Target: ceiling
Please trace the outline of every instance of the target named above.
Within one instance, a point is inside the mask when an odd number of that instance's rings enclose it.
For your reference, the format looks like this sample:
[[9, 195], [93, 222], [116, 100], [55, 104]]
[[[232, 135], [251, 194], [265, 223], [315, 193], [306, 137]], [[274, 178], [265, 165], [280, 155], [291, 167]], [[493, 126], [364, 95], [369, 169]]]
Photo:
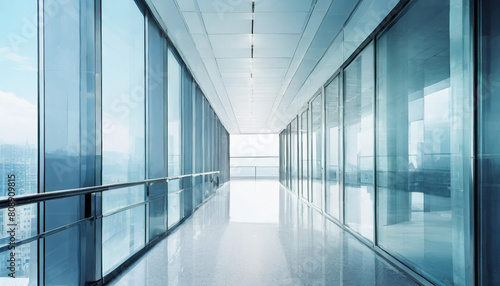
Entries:
[[290, 117], [290, 113], [297, 114], [299, 107], [305, 103], [306, 97], [300, 97], [300, 101], [295, 100], [300, 90], [310, 83], [309, 77], [342, 28], [359, 1], [353, 0], [146, 0], [177, 48], [221, 120], [230, 133], [237, 134], [275, 133], [280, 131]]

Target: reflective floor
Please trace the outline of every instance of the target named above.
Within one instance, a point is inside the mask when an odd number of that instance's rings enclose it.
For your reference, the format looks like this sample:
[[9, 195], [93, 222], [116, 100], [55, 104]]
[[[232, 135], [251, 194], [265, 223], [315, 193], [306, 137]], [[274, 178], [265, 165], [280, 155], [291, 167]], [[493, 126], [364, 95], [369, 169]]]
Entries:
[[234, 180], [224, 186], [221, 190], [164, 240], [159, 243], [113, 281], [110, 285], [296, 285], [417, 285], [410, 278], [378, 256], [369, 248], [315, 211], [281, 187], [277, 181], [265, 180]]

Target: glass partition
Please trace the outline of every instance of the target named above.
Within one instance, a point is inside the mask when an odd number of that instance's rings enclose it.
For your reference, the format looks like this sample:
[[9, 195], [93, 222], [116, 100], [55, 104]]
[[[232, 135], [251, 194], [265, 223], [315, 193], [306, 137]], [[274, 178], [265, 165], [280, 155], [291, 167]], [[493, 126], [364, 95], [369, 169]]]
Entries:
[[459, 4], [452, 8], [450, 1], [417, 0], [401, 17], [396, 23], [380, 36], [377, 47], [377, 154], [378, 242], [380, 246], [434, 281], [452, 285], [465, 285], [471, 272], [465, 269], [471, 265], [469, 233], [471, 224], [469, 211], [470, 163], [472, 109], [470, 87], [466, 89], [467, 80], [461, 77], [468, 72], [463, 65], [463, 44], [451, 37], [458, 32], [459, 37], [467, 36], [458, 20], [450, 18], [461, 9]]
[[341, 190], [340, 179], [340, 136], [341, 128], [339, 106], [339, 97], [340, 93], [339, 78], [337, 75], [329, 85], [325, 87], [325, 132], [326, 174], [325, 181], [326, 187], [325, 200], [325, 211], [336, 219], [340, 219], [340, 194]]
[[[167, 106], [166, 93], [166, 42], [159, 27], [153, 19], [149, 17], [148, 38], [148, 124], [148, 179], [160, 178], [167, 176], [166, 159], [167, 144], [166, 135]], [[150, 185], [148, 191], [148, 197], [151, 201], [149, 205], [149, 237], [151, 241], [166, 231], [166, 183], [162, 182], [158, 182]]]
[[300, 148], [300, 156], [299, 160], [301, 165], [301, 178], [300, 182], [301, 186], [301, 195], [304, 199], [309, 200], [309, 144], [308, 137], [309, 131], [308, 133], [309, 127], [308, 123], [309, 121], [308, 114], [308, 110], [305, 110], [300, 117], [300, 127], [299, 136], [300, 136], [299, 140], [301, 141]]
[[[14, 187], [16, 196], [37, 193], [39, 188], [38, 183], [38, 115], [38, 74], [37, 70], [38, 56], [38, 32], [34, 30], [30, 31], [29, 37], [17, 38], [11, 38], [19, 35], [26, 19], [30, 19], [37, 14], [37, 1], [0, 1], [0, 166], [0, 198], [4, 199], [9, 196], [9, 187]], [[16, 255], [18, 263], [16, 277], [27, 284], [36, 285], [38, 281], [36, 269], [38, 265], [36, 260], [38, 248], [36, 241], [17, 247]], [[27, 205], [22, 208], [18, 208], [18, 215], [27, 219], [18, 222], [17, 242], [37, 234], [37, 205]], [[8, 209], [0, 209], [0, 246], [8, 245], [10, 239], [6, 222], [8, 218]], [[0, 259], [4, 264], [0, 269], [0, 279], [8, 279], [9, 270], [6, 266], [11, 251], [2, 251], [0, 255]]]
[[[181, 175], [181, 65], [174, 51], [169, 46], [167, 54], [168, 98], [168, 140], [167, 144], [168, 148], [168, 176], [176, 176]], [[168, 181], [168, 192], [169, 194], [167, 199], [168, 205], [168, 227], [170, 227], [177, 223], [181, 218], [182, 209], [181, 190], [180, 180]]]
[[[102, 184], [110, 184], [124, 182], [133, 182], [145, 179], [145, 77], [144, 73], [145, 65], [145, 50], [144, 15], [133, 0], [102, 0], [102, 119], [103, 123], [102, 132]], [[111, 215], [103, 218], [103, 270], [105, 275], [145, 244], [145, 229], [144, 225], [145, 217], [145, 210], [143, 205], [135, 208]], [[137, 186], [124, 189], [110, 191], [103, 194], [102, 201], [104, 214], [110, 213], [145, 200], [145, 186]], [[127, 229], [134, 229], [129, 233]]]
[[311, 148], [311, 193], [310, 202], [321, 210], [323, 201], [323, 157], [323, 152], [322, 148], [323, 144], [322, 125], [323, 119], [323, 106], [322, 102], [323, 100], [321, 92], [312, 101], [310, 105], [311, 115], [311, 142], [310, 140]]
[[369, 44], [363, 51], [344, 71], [344, 140], [345, 180], [344, 192], [345, 200], [345, 224], [369, 240], [373, 241], [374, 231], [374, 118], [373, 110], [374, 106], [374, 51], [373, 44]]

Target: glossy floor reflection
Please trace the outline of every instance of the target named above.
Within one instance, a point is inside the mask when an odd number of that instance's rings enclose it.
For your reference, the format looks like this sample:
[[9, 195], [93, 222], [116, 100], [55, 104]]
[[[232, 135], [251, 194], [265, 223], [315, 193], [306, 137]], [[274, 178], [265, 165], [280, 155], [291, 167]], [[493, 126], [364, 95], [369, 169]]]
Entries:
[[369, 248], [328, 220], [305, 204], [299, 201], [290, 193], [281, 187], [277, 181], [263, 180], [234, 180], [227, 184], [213, 197], [172, 233], [148, 252], [128, 269], [114, 280], [111, 285], [255, 285], [417, 285], [410, 278], [379, 257]]

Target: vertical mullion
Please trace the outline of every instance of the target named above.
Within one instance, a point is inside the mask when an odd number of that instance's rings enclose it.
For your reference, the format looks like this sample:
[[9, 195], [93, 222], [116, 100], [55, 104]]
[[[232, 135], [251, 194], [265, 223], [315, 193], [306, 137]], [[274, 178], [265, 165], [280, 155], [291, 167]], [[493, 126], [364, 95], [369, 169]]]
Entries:
[[[169, 43], [167, 39], [168, 38], [164, 38], [164, 78], [165, 82], [164, 87], [164, 124], [163, 128], [164, 136], [164, 167], [165, 177], [168, 177], [168, 154], [169, 156], [168, 147], [168, 95], [169, 97], [168, 90], [168, 51]], [[165, 214], [165, 218], [166, 230], [169, 230], [168, 223], [168, 180], [167, 180], [164, 187], [165, 195], [165, 208], [164, 206]]]
[[[44, 94], [45, 92], [44, 77], [44, 15], [43, 11], [44, 7], [44, 0], [38, 0], [37, 12], [38, 16], [38, 87], [38, 193], [45, 193], [45, 160], [44, 162], [45, 154], [45, 117], [44, 113], [45, 109], [45, 103]], [[44, 256], [45, 258], [44, 249], [44, 238], [40, 238], [37, 243], [37, 254], [38, 270], [37, 285], [44, 285], [44, 275], [45, 269]], [[45, 209], [44, 211], [45, 202], [37, 203], [38, 229], [38, 233], [42, 233], [45, 232]]]
[[[95, 149], [96, 156], [95, 165], [95, 185], [102, 185], [102, 26], [102, 0], [96, 0], [95, 5], [95, 73], [95, 89], [96, 95], [95, 106], [96, 110], [95, 115], [95, 126], [96, 130], [95, 135], [96, 136], [95, 141], [96, 144]], [[97, 281], [101, 279], [103, 271], [102, 264], [102, 192], [92, 194], [93, 214], [95, 218], [94, 223], [93, 234], [94, 248], [92, 252], [93, 256], [91, 261], [88, 260], [88, 266], [93, 268], [92, 272], [86, 277], [91, 278], [91, 281]], [[92, 265], [92, 261], [95, 263]]]
[[[145, 96], [144, 100], [145, 106], [145, 144], [145, 178], [149, 180], [149, 150], [150, 146], [149, 129], [149, 13], [147, 9], [145, 9], [144, 16], [144, 48], [145, 46], [144, 55], [145, 68], [144, 71], [144, 88]], [[146, 246], [149, 242], [150, 221], [149, 212], [150, 205], [149, 200], [149, 186], [150, 186], [147, 182], [145, 185], [145, 198], [146, 202], [145, 207], [145, 244]]]

